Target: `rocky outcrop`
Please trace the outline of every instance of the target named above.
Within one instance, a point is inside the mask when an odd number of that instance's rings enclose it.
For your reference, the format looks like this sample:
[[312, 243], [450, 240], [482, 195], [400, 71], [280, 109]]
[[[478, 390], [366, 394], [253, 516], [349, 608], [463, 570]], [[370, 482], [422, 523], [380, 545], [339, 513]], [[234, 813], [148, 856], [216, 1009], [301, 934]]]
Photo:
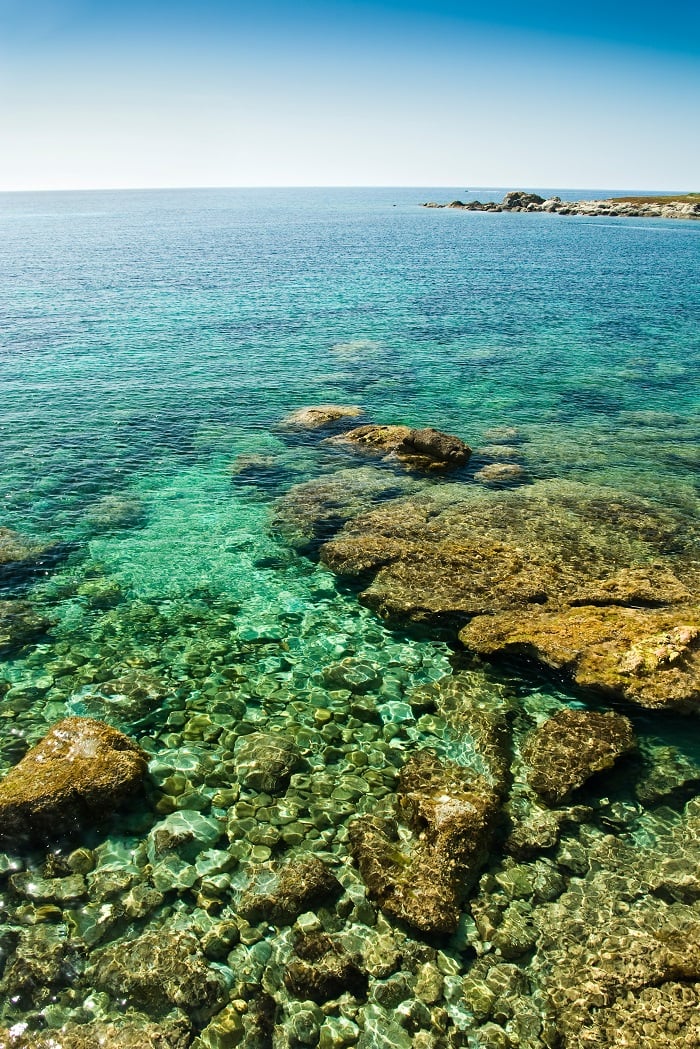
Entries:
[[430, 202], [422, 206], [432, 208], [446, 208], [482, 212], [539, 212], [569, 215], [645, 218], [700, 219], [700, 194], [690, 194], [677, 200], [674, 196], [649, 198], [615, 198], [596, 200], [563, 201], [557, 196], [545, 199], [536, 194], [519, 191], [509, 191], [500, 203], [492, 202], [483, 203], [477, 200], [466, 203], [459, 201], [442, 204]]
[[0, 840], [13, 843], [27, 838], [50, 839], [58, 835], [79, 833], [86, 823], [93, 824], [102, 820], [139, 787], [147, 771], [147, 756], [131, 739], [109, 726], [93, 719], [72, 717], [59, 722], [47, 734], [0, 782]]
[[472, 450], [461, 439], [430, 427], [415, 429], [400, 425], [383, 425], [369, 424], [351, 430], [334, 438], [329, 439], [329, 444], [348, 445], [359, 451], [384, 458], [390, 457], [408, 468], [420, 471], [444, 470], [464, 465], [468, 460]]
[[340, 575], [370, 580], [360, 598], [384, 617], [440, 625], [452, 629], [467, 648], [488, 656], [526, 657], [566, 673], [580, 686], [650, 707], [672, 707], [685, 711], [700, 710], [700, 606], [697, 595], [700, 578], [694, 551], [697, 537], [691, 525], [635, 497], [611, 489], [568, 482], [538, 482], [525, 488], [490, 492], [455, 484], [435, 487], [414, 498], [392, 500], [348, 522], [336, 536], [321, 548], [321, 560]]
[[500, 807], [500, 792], [482, 776], [422, 749], [408, 759], [399, 776], [397, 818], [411, 830], [412, 837], [409, 845], [400, 839], [395, 822], [364, 816], [351, 823], [349, 829], [350, 848], [371, 899], [388, 915], [425, 934], [450, 934], [456, 929], [465, 895], [473, 885], [486, 858]]
[[253, 891], [243, 894], [237, 911], [250, 922], [271, 921], [278, 925], [290, 925], [301, 914], [324, 905], [330, 905], [343, 891], [341, 884], [326, 864], [316, 857], [309, 855], [291, 861], [282, 868], [273, 887], [264, 892]]
[[548, 805], [556, 806], [567, 801], [573, 791], [579, 788], [594, 774], [612, 767], [618, 758], [635, 747], [634, 733], [629, 719], [612, 711], [606, 714], [565, 708], [546, 721], [529, 735], [522, 748], [522, 756], [528, 768], [527, 779], [534, 790]]

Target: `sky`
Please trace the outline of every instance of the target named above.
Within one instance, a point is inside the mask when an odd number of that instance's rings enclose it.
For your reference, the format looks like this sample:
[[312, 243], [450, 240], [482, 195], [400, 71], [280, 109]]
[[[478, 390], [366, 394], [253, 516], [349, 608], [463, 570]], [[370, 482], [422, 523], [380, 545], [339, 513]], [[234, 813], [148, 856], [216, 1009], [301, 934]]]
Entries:
[[663, 190], [700, 189], [700, 1], [670, 0], [665, 3], [591, 0], [582, 7], [546, 1], [459, 4], [446, 0], [297, 0], [198, 0], [0, 0], [0, 190], [225, 186], [295, 186], [554, 187]]

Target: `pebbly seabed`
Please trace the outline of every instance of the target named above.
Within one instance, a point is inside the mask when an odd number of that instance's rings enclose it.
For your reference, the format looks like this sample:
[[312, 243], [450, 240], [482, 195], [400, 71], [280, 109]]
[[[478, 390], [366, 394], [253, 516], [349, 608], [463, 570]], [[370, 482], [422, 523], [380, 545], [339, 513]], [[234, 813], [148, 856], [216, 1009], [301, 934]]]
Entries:
[[[478, 1047], [691, 1046], [698, 1040], [700, 813], [697, 412], [693, 383], [698, 305], [687, 282], [698, 248], [693, 226], [659, 224], [652, 248], [646, 232], [617, 226], [521, 229], [448, 231], [423, 210], [351, 195], [273, 197], [216, 194], [94, 195], [14, 202], [4, 220], [11, 295], [1, 373], [14, 399], [5, 419], [4, 520], [0, 535], [0, 1048], [319, 1046]], [[66, 244], [78, 236], [83, 250], [67, 261]], [[28, 264], [27, 240], [44, 249]]]

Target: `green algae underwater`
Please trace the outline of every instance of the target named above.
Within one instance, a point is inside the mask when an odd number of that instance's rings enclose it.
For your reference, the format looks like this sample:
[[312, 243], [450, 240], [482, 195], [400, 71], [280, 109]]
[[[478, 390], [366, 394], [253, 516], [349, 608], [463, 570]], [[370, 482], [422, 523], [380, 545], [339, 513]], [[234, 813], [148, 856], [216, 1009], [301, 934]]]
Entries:
[[[447, 191], [230, 191], [9, 195], [1, 197], [3, 454], [0, 586], [0, 772], [5, 774], [63, 718], [97, 719], [132, 738], [149, 758], [146, 781], [117, 811], [41, 841], [4, 842], [0, 858], [0, 1046], [335, 1047], [546, 1047], [698, 1045], [700, 748], [692, 699], [671, 710], [575, 682], [569, 663], [530, 643], [542, 615], [583, 608], [579, 636], [601, 612], [697, 620], [699, 231], [692, 223], [432, 212], [417, 205]], [[457, 470], [424, 470], [346, 443], [346, 430], [367, 423], [437, 428], [467, 441], [473, 453]], [[297, 408], [320, 404], [355, 406], [364, 413], [319, 427], [283, 422]], [[443, 539], [459, 546], [442, 577], [424, 551]], [[527, 599], [497, 573], [515, 548]], [[375, 556], [379, 540], [413, 544], [408, 555]], [[659, 657], [674, 673], [687, 654], [683, 652]], [[525, 622], [529, 645], [512, 646]]]

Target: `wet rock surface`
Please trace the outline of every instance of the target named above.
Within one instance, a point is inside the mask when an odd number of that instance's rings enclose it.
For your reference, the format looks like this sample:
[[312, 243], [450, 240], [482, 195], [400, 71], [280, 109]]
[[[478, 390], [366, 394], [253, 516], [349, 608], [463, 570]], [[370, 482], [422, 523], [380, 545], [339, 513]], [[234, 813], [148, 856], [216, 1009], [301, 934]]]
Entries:
[[262, 791], [272, 794], [283, 792], [287, 786], [291, 775], [302, 763], [301, 754], [292, 740], [281, 735], [266, 733], [253, 733], [242, 738], [236, 749], [239, 779], [242, 784], [250, 789]]
[[247, 893], [240, 901], [238, 911], [249, 921], [267, 920], [279, 925], [291, 924], [302, 913], [315, 910], [320, 906], [331, 906], [344, 889], [330, 868], [315, 856], [306, 856], [292, 861], [284, 866], [279, 873], [274, 888], [263, 893]]
[[48, 630], [52, 622], [46, 617], [36, 612], [28, 601], [20, 600], [0, 600], [0, 657], [5, 657], [11, 654], [26, 644], [38, 638]]
[[696, 710], [700, 702], [700, 607], [697, 600], [698, 575], [694, 552], [698, 537], [678, 520], [639, 499], [608, 489], [567, 482], [538, 482], [522, 490], [481, 493], [456, 485], [439, 486], [415, 498], [392, 500], [350, 521], [321, 550], [322, 561], [341, 576], [372, 578], [360, 597], [383, 617], [452, 626], [466, 647], [486, 655], [534, 657], [548, 666], [568, 673], [579, 685], [646, 706]]
[[319, 1003], [323, 1003], [347, 993], [357, 998], [363, 998], [367, 991], [367, 977], [354, 957], [338, 942], [329, 936], [320, 933], [301, 937], [295, 946], [294, 957], [287, 967], [284, 976], [285, 985], [294, 997]]
[[87, 825], [101, 821], [140, 786], [147, 770], [146, 757], [138, 745], [118, 731], [100, 722], [85, 718], [67, 718], [57, 724], [0, 782], [0, 835], [5, 842], [22, 840], [28, 837], [51, 838], [62, 833], [77, 834]]
[[114, 1022], [91, 1022], [83, 1024], [66, 1024], [57, 1030], [39, 1031], [29, 1029], [21, 1030], [24, 1025], [19, 1024], [8, 1030], [0, 1030], [0, 1049], [55, 1049], [59, 1046], [63, 1049], [184, 1049], [191, 1044], [191, 1031], [188, 1023], [183, 1020], [166, 1021], [160, 1024], [154, 1023], [145, 1016], [133, 1016]]
[[413, 754], [401, 770], [398, 787], [398, 816], [412, 832], [412, 840], [402, 840], [393, 821], [379, 821], [369, 816], [352, 823], [349, 830], [351, 850], [371, 898], [389, 915], [424, 933], [441, 934], [453, 932], [457, 924], [463, 899], [485, 860], [499, 810], [500, 795], [483, 778], [426, 750]]
[[467, 462], [471, 454], [469, 446], [458, 437], [444, 433], [431, 427], [416, 429], [401, 425], [368, 424], [351, 430], [337, 437], [331, 439], [331, 443], [348, 446], [365, 453], [385, 458], [389, 457], [410, 468], [420, 471], [437, 471], [462, 466]]
[[303, 407], [296, 410], [285, 417], [280, 424], [281, 428], [308, 430], [315, 430], [324, 429], [347, 420], [351, 420], [363, 415], [365, 411], [358, 405], [338, 405], [324, 404]]
[[525, 740], [522, 750], [524, 760], [529, 767], [528, 780], [533, 789], [550, 805], [555, 806], [564, 802], [593, 775], [611, 766], [624, 754], [634, 748], [635, 742], [632, 726], [628, 718], [612, 712], [602, 714], [592, 711], [580, 711], [565, 709], [547, 720]]

